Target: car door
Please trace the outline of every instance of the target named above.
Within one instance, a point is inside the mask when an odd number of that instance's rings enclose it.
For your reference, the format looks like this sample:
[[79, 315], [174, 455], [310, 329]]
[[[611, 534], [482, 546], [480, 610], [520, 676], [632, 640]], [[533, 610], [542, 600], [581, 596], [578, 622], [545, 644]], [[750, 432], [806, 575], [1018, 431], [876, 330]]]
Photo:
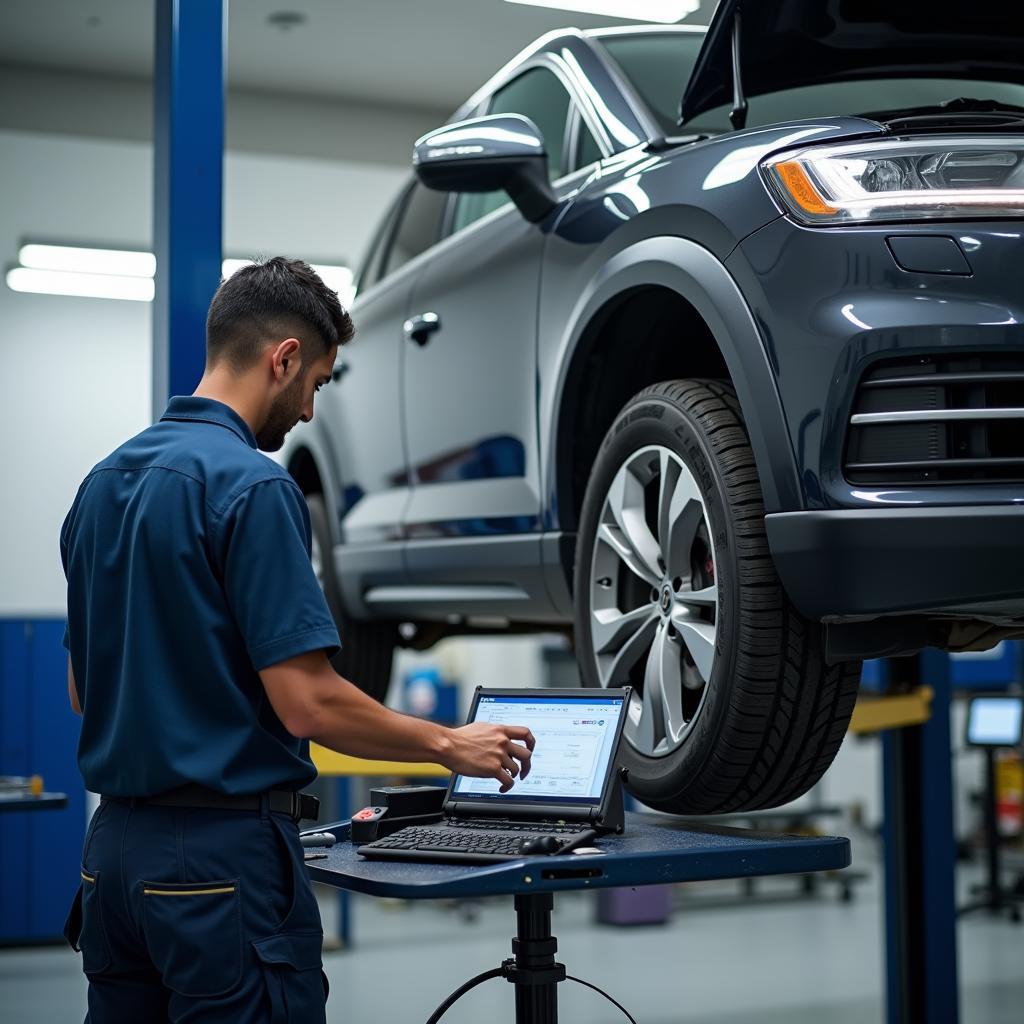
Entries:
[[[403, 388], [409, 470], [414, 489], [406, 514], [407, 562], [412, 580], [419, 582], [509, 578], [494, 566], [537, 567], [539, 560], [538, 532], [542, 527], [536, 415], [536, 311], [545, 233], [521, 215], [504, 192], [457, 195], [449, 212], [449, 237], [439, 246], [413, 287], [404, 351]], [[485, 113], [521, 113], [533, 120], [545, 138], [551, 180], [561, 179], [565, 170], [565, 136], [571, 97], [551, 67], [540, 63], [518, 75], [495, 93]]]
[[410, 494], [406, 464], [401, 411], [401, 354], [405, 341], [402, 326], [407, 315], [411, 289], [421, 263], [415, 258], [437, 241], [446, 198], [415, 183], [404, 188], [363, 269], [352, 311], [356, 337], [339, 351], [334, 384], [323, 392], [321, 416], [333, 454], [332, 462], [340, 470], [339, 535], [341, 542], [334, 561], [349, 610], [360, 612], [366, 588], [375, 583], [401, 582], [406, 574], [401, 547], [403, 514]]

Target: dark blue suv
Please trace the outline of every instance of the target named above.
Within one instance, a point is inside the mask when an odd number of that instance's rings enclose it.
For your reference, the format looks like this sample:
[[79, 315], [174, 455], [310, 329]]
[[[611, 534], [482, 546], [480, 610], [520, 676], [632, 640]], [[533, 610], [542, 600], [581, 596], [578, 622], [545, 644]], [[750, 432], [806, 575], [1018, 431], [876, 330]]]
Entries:
[[1024, 96], [1020, 12], [989, 0], [949, 10], [932, 3], [722, 0], [708, 31], [641, 27], [547, 35], [503, 69], [414, 151], [415, 175], [385, 218], [361, 270], [353, 313], [359, 337], [343, 351], [314, 423], [294, 430], [283, 456], [309, 498], [318, 565], [345, 644], [338, 668], [380, 696], [396, 644], [425, 647], [448, 635], [484, 631], [570, 631], [585, 686], [633, 685], [624, 753], [631, 790], [661, 810], [701, 813], [772, 806], [798, 797], [822, 775], [840, 746], [855, 699], [861, 659], [936, 647], [981, 650], [1024, 628], [1024, 296]]

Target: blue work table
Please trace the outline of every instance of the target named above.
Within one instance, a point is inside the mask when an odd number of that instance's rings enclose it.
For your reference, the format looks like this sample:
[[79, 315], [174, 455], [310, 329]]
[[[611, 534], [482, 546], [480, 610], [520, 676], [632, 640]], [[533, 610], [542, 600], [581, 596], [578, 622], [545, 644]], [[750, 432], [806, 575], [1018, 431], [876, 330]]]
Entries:
[[62, 809], [68, 805], [68, 798], [66, 794], [45, 792], [37, 795], [26, 793], [10, 793], [0, 792], [0, 812], [49, 810], [54, 809]]
[[349, 822], [339, 822], [316, 830], [332, 832], [339, 840], [333, 847], [308, 853], [326, 853], [326, 857], [306, 863], [312, 881], [373, 896], [412, 899], [443, 899], [513, 895], [518, 929], [512, 943], [514, 958], [468, 982], [441, 1005], [426, 1024], [438, 1022], [446, 1009], [472, 986], [493, 977], [504, 977], [516, 986], [516, 1024], [557, 1024], [557, 983], [565, 979], [565, 967], [555, 962], [556, 941], [550, 932], [554, 893], [562, 890], [649, 885], [844, 869], [850, 862], [850, 843], [846, 838], [791, 836], [703, 823], [697, 824], [649, 814], [628, 814], [625, 834], [604, 836], [597, 842], [604, 854], [532, 857], [486, 866], [374, 861], [360, 857], [349, 840]]

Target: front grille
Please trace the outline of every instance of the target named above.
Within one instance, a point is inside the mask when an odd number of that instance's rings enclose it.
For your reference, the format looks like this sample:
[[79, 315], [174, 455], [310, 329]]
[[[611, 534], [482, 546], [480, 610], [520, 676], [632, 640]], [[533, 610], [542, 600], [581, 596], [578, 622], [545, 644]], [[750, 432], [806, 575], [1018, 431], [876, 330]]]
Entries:
[[975, 353], [926, 357], [876, 364], [861, 379], [851, 415], [843, 473], [850, 483], [879, 485], [1024, 481], [1024, 353]]

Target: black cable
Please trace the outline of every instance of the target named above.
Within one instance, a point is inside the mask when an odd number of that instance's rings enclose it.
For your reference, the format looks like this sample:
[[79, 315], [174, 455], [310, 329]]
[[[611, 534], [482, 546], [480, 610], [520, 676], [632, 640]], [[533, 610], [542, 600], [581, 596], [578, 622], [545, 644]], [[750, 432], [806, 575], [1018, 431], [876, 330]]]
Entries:
[[[623, 1013], [624, 1016], [633, 1024], [638, 1024], [632, 1016], [623, 1006], [607, 993], [593, 984], [573, 976], [566, 975], [566, 979], [580, 984], [593, 990], [604, 997]], [[432, 1022], [427, 1023], [432, 1024]]]
[[486, 981], [504, 975], [504, 968], [500, 967], [482, 973], [471, 979], [456, 990], [436, 1009], [427, 1022], [427, 1024], [436, 1024], [454, 1003], [473, 988]]
[[[457, 989], [441, 1003], [425, 1024], [437, 1024], [451, 1006], [472, 989], [486, 981], [506, 974], [505, 965], [482, 973], [469, 980]], [[606, 992], [593, 984], [574, 976], [566, 975], [566, 980], [572, 981], [591, 989], [613, 1004], [627, 1019], [632, 1024], [637, 1024], [635, 1018], [617, 1001]]]

